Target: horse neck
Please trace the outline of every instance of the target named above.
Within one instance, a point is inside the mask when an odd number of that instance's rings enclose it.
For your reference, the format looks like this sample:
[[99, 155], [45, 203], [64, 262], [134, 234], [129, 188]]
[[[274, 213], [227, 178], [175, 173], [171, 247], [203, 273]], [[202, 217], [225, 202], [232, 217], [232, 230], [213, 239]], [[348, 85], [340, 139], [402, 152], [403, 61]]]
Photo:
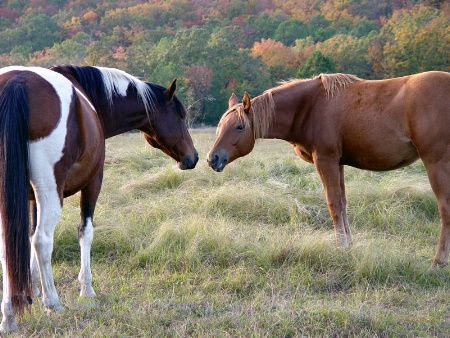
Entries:
[[[293, 133], [298, 133], [298, 131], [293, 130], [293, 126], [299, 124], [302, 120], [306, 118], [310, 109], [310, 104], [319, 91], [319, 89], [322, 84], [320, 79], [315, 79], [311, 80], [306, 80], [300, 83], [291, 85], [272, 91], [272, 98], [274, 103], [275, 109], [272, 123], [266, 134], [263, 138], [278, 139], [289, 141], [293, 139]], [[265, 93], [261, 97], [269, 94]], [[259, 98], [258, 96], [255, 100]]]
[[98, 113], [104, 132], [105, 138], [109, 138], [121, 134], [137, 129], [142, 130], [144, 126], [149, 125], [149, 118], [141, 101], [136, 98], [130, 98], [128, 95], [126, 98], [118, 97], [113, 97], [111, 108], [102, 110]]

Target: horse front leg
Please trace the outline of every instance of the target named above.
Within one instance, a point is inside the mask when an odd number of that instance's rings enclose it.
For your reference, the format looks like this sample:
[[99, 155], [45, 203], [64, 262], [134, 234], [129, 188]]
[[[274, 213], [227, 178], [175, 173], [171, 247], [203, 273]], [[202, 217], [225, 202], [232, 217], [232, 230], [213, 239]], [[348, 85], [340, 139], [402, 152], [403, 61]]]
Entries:
[[345, 183], [341, 182], [341, 172], [343, 177], [343, 171], [340, 167], [337, 159], [329, 158], [324, 158], [317, 156], [314, 159], [314, 163], [322, 181], [324, 188], [329, 212], [332, 218], [335, 231], [336, 243], [338, 247], [347, 247], [351, 241], [351, 233], [348, 237], [345, 222], [349, 227], [346, 219], [345, 202], [342, 196], [345, 195], [345, 191], [342, 193], [341, 186]]
[[99, 171], [93, 179], [81, 192], [80, 208], [81, 210], [81, 223], [78, 230], [78, 234], [81, 256], [81, 265], [78, 280], [80, 284], [80, 297], [95, 297], [96, 294], [92, 286], [92, 274], [90, 266], [90, 255], [94, 232], [93, 223], [93, 217], [96, 203], [100, 192], [103, 175], [103, 168], [100, 168]]
[[341, 197], [343, 212], [343, 217], [344, 227], [348, 243], [350, 245], [352, 244], [353, 240], [350, 227], [348, 220], [347, 213], [347, 201], [345, 189], [344, 167], [343, 165], [340, 165], [339, 168], [340, 187], [341, 193]]

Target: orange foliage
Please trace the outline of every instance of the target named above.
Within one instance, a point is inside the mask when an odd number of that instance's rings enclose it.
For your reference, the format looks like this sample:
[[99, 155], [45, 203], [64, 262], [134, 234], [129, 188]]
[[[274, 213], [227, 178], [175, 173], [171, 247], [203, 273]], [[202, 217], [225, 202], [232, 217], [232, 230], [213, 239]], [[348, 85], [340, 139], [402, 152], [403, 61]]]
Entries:
[[82, 17], [83, 22], [96, 21], [98, 18], [99, 17], [97, 13], [96, 12], [91, 10], [84, 14]]
[[262, 39], [261, 42], [255, 42], [251, 52], [252, 56], [256, 57], [260, 57], [264, 63], [270, 67], [274, 67], [280, 65], [289, 68], [296, 68], [298, 65], [296, 54], [291, 47], [287, 47], [282, 43], [274, 40], [270, 39]]

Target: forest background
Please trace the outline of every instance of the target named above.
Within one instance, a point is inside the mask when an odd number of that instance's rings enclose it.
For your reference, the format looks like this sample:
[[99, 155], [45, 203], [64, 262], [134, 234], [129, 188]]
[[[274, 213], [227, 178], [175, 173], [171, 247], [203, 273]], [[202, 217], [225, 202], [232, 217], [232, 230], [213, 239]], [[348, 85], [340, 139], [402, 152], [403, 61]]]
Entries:
[[0, 66], [21, 65], [49, 66], [66, 63], [112, 67], [121, 69], [147, 81], [167, 86], [174, 78], [178, 78], [178, 94], [190, 112], [190, 125], [211, 125], [216, 123], [226, 108], [229, 96], [234, 92], [240, 97], [246, 89], [253, 97], [283, 80], [296, 77], [305, 78], [324, 72], [350, 73], [366, 79], [379, 79], [406, 75], [429, 70], [450, 71], [450, 2], [445, 0], [258, 0], [159, 0], [152, 1], [124, 0], [1, 0], [0, 5]]

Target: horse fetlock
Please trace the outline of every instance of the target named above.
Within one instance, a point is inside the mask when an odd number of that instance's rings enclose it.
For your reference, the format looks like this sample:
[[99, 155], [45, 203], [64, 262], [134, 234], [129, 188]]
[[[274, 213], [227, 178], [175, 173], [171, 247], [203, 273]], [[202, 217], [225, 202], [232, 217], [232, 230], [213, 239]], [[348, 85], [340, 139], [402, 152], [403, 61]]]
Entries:
[[91, 285], [82, 285], [81, 288], [80, 293], [80, 297], [87, 297], [92, 298], [96, 297], [96, 294]]

